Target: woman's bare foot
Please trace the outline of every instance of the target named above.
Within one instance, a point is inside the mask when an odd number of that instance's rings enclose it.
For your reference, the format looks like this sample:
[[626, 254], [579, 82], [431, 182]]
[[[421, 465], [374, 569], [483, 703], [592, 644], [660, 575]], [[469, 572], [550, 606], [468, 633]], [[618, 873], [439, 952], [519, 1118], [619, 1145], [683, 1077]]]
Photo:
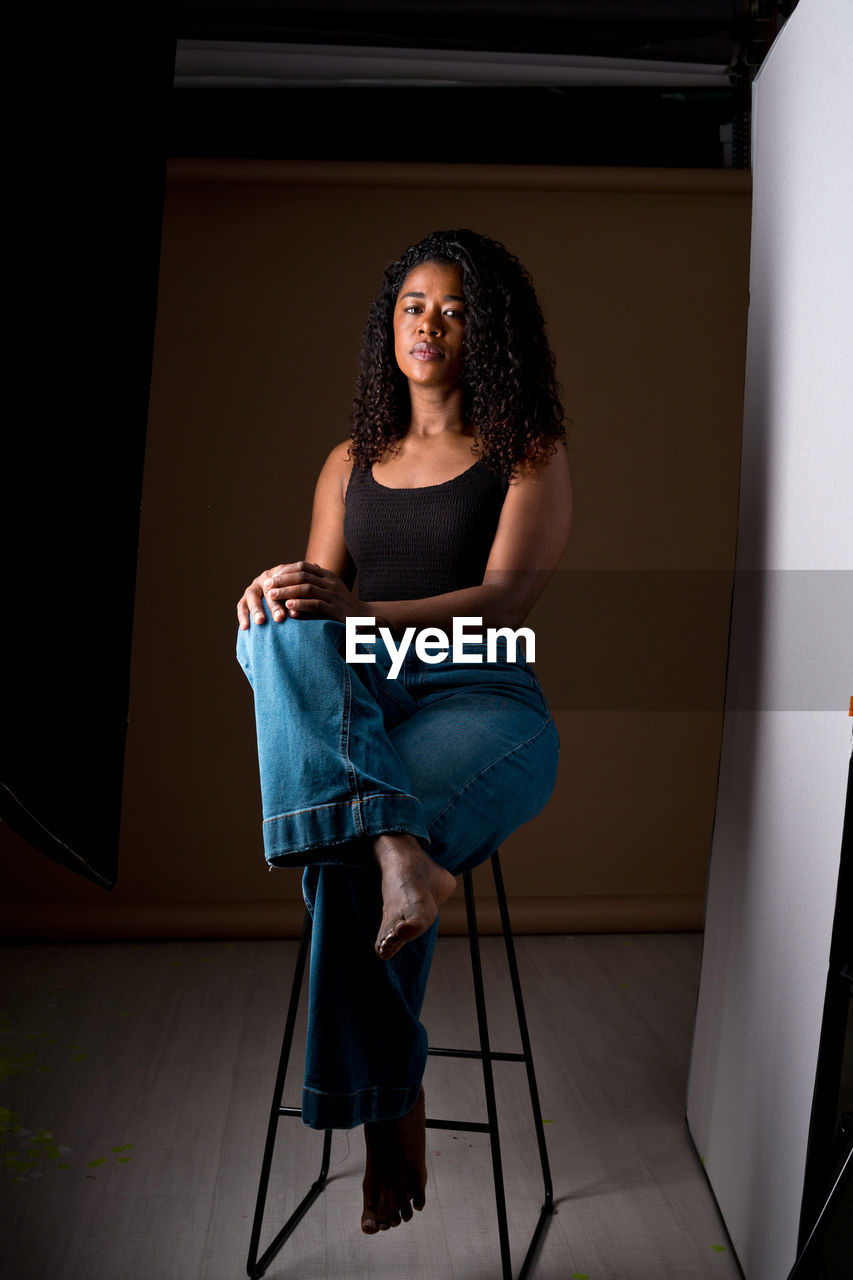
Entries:
[[414, 1209], [420, 1210], [424, 1208], [427, 1176], [425, 1153], [425, 1094], [421, 1087], [418, 1101], [410, 1112], [398, 1119], [365, 1124], [366, 1165], [363, 1183], [363, 1208], [361, 1226], [364, 1233], [373, 1234], [412, 1219]]
[[439, 907], [449, 898], [456, 888], [456, 879], [428, 856], [414, 837], [404, 833], [385, 833], [374, 840], [374, 851], [381, 874], [383, 914], [374, 949], [381, 959], [390, 959], [406, 943], [416, 938], [430, 928], [437, 916]]

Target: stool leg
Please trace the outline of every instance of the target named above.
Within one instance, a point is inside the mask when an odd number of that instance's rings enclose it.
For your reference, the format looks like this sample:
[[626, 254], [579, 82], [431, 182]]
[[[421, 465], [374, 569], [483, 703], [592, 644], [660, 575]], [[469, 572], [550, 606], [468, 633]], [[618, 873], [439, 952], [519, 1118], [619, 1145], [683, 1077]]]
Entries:
[[499, 858], [496, 852], [491, 860], [512, 987], [514, 996], [520, 1036], [527, 1074], [529, 1090], [537, 1138], [544, 1185], [545, 1209], [553, 1213], [553, 1189], [537, 1085], [536, 1081], [529, 1035], [517, 962]]
[[512, 1280], [512, 1271], [496, 1104], [494, 1085], [491, 1048], [489, 1039], [472, 876], [470, 871], [465, 871], [463, 876], [474, 989], [492, 1156], [502, 1273], [502, 1280]]
[[545, 1215], [554, 1214], [553, 1188], [530, 1041], [513, 938], [499, 857], [497, 850], [491, 860], [511, 982], [514, 996], [523, 1056], [525, 1063], [544, 1186], [544, 1201], [537, 1226], [517, 1280], [523, 1280], [527, 1275], [545, 1223]]
[[299, 1109], [281, 1108], [281, 1102], [310, 942], [312, 925], [310, 913], [306, 910], [292, 985], [281, 1052], [273, 1094], [247, 1263], [247, 1274], [254, 1280], [263, 1275], [272, 1259], [279, 1250], [324, 1186], [329, 1167], [332, 1131], [325, 1131], [320, 1173], [308, 1192], [260, 1259], [257, 1257], [267, 1194], [269, 1178], [279, 1119], [284, 1114], [299, 1114]]

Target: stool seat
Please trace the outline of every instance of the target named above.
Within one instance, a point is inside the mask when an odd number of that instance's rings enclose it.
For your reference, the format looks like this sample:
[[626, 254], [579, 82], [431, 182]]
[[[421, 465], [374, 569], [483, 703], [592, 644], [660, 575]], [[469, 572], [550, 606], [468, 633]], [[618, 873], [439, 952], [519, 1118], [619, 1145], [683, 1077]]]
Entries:
[[[486, 1122], [426, 1117], [426, 1128], [486, 1133], [490, 1136], [501, 1266], [501, 1280], [513, 1280], [492, 1062], [507, 1061], [525, 1063], [534, 1128], [543, 1179], [544, 1197], [530, 1242], [516, 1280], [522, 1280], [530, 1274], [546, 1223], [554, 1211], [552, 1183], [525, 1012], [498, 851], [490, 856], [522, 1046], [522, 1052], [498, 1052], [490, 1047], [472, 872], [466, 871], [463, 876], [469, 942], [480, 1048], [476, 1050], [429, 1047], [428, 1055], [481, 1060], [487, 1111]], [[262, 1276], [324, 1187], [329, 1170], [332, 1130], [324, 1131], [320, 1173], [263, 1254], [258, 1257], [272, 1159], [280, 1118], [302, 1116], [301, 1108], [281, 1106], [282, 1097], [311, 937], [311, 916], [306, 910], [293, 980], [267, 1133], [246, 1271], [252, 1280]]]

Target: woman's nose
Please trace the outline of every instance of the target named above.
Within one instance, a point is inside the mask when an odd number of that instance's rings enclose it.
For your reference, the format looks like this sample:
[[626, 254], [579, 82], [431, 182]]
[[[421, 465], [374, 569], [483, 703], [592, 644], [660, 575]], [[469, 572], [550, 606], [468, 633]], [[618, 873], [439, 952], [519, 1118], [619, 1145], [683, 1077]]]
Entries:
[[434, 334], [441, 333], [442, 327], [440, 313], [424, 312], [421, 317], [420, 329], [424, 332]]

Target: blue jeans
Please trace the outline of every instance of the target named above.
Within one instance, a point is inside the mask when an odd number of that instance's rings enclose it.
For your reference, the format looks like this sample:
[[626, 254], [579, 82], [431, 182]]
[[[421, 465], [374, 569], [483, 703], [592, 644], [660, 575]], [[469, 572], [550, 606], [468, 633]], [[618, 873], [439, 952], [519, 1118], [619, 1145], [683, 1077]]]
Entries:
[[332, 620], [287, 619], [238, 632], [238, 658], [254, 690], [266, 858], [272, 867], [304, 867], [303, 894], [313, 920], [303, 1112], [303, 1122], [317, 1129], [346, 1128], [406, 1114], [416, 1103], [426, 1063], [427, 1034], [419, 1019], [437, 932], [437, 923], [386, 962], [373, 951], [382, 911], [379, 871], [372, 854], [372, 839], [385, 831], [412, 833], [437, 862], [454, 875], [480, 864], [517, 828], [542, 810], [554, 789], [559, 751], [557, 732], [535, 676], [523, 657], [509, 663], [501, 640], [496, 661], [471, 664], [450, 661], [427, 665], [410, 649], [396, 680], [387, 676], [392, 659], [378, 636], [374, 664], [348, 664], [344, 657], [344, 624]]

